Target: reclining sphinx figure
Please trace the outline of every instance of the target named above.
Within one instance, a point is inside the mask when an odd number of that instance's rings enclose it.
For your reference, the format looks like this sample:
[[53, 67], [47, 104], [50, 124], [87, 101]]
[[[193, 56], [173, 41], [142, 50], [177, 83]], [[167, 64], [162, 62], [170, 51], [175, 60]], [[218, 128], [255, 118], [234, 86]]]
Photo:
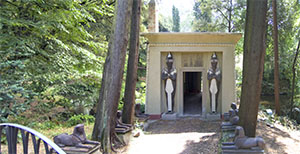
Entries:
[[[259, 149], [263, 150], [265, 147], [265, 142], [262, 137], [249, 137], [245, 136], [245, 133], [243, 127], [239, 126], [237, 126], [235, 130], [235, 136], [234, 141], [232, 144], [231, 142], [227, 143], [223, 143], [222, 149]], [[227, 146], [224, 146], [225, 145]]]
[[260, 149], [264, 149], [265, 147], [265, 142], [262, 137], [249, 137], [245, 136], [245, 133], [243, 127], [239, 126], [237, 126], [235, 130], [235, 136], [236, 136], [234, 140], [235, 146], [239, 149], [248, 149], [254, 147], [259, 147]]
[[84, 126], [83, 124], [79, 124], [75, 126], [72, 134], [68, 135], [69, 134], [65, 133], [58, 135], [53, 138], [54, 142], [55, 143], [60, 147], [70, 146], [74, 146], [78, 148], [89, 148], [87, 149], [93, 148], [92, 146], [84, 145], [82, 144], [92, 144], [96, 145], [100, 143], [100, 142], [88, 140], [86, 137], [86, 135], [84, 130]]

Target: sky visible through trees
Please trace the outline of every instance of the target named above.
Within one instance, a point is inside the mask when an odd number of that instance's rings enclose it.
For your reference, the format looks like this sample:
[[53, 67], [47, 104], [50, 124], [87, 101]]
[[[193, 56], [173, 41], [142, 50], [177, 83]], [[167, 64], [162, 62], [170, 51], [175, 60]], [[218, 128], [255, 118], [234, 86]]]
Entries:
[[159, 9], [159, 13], [165, 16], [168, 16], [172, 17], [172, 7], [173, 5], [177, 8], [179, 9], [179, 13], [181, 25], [180, 26], [181, 32], [190, 32], [192, 31], [191, 26], [192, 18], [193, 14], [193, 10], [194, 0], [160, 0], [158, 1]]

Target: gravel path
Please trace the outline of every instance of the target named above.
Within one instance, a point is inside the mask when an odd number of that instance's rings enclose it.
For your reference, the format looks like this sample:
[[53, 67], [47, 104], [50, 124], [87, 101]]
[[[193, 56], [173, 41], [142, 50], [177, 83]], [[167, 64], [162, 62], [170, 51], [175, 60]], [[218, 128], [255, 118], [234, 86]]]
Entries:
[[150, 124], [146, 132], [142, 133], [138, 138], [133, 138], [130, 143], [125, 153], [132, 154], [217, 154], [218, 150], [218, 143], [220, 136], [220, 121], [205, 121], [198, 118], [181, 118], [181, 119], [169, 121], [161, 120], [156, 121]]

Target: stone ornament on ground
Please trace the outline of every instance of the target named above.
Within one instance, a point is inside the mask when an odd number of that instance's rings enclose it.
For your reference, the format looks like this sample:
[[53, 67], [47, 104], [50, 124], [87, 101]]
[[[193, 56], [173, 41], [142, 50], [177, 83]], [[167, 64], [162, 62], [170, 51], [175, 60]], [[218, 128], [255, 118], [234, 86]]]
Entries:
[[239, 149], [249, 149], [255, 147], [259, 147], [260, 149], [264, 149], [265, 147], [265, 141], [260, 137], [249, 137], [245, 136], [244, 130], [243, 127], [239, 126], [237, 126], [235, 130], [235, 137], [234, 142], [235, 146]]
[[238, 124], [239, 120], [237, 105], [233, 102], [231, 105], [231, 109], [229, 110], [228, 117], [225, 119], [229, 121], [230, 122], [224, 122], [222, 123], [222, 127], [231, 126], [236, 126]]
[[142, 113], [141, 108], [141, 104], [137, 103], [136, 105], [135, 103], [135, 115], [137, 118], [147, 120], [149, 117], [149, 115], [144, 113]]
[[234, 102], [231, 104], [231, 108], [233, 108], [229, 110], [230, 120], [229, 120], [232, 125], [237, 125], [239, 121], [239, 119], [237, 106]]
[[86, 135], [84, 130], [84, 126], [83, 124], [79, 124], [75, 126], [74, 129], [73, 133], [69, 135], [66, 133], [61, 134], [54, 137], [53, 139], [56, 144], [61, 147], [69, 146], [73, 146], [79, 148], [86, 148], [90, 149], [94, 147], [86, 145], [82, 145], [84, 144], [92, 144], [96, 145], [101, 143], [100, 142], [88, 140], [86, 137]]
[[126, 124], [121, 122], [122, 111], [121, 113], [121, 111], [117, 111], [116, 122], [116, 124], [115, 129], [117, 133], [126, 133], [130, 131], [131, 131], [133, 126], [130, 124]]

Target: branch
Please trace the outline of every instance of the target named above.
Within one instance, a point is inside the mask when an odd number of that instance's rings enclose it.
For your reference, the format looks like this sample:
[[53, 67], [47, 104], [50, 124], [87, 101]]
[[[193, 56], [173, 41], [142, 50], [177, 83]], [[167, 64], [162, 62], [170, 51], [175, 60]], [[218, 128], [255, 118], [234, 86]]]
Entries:
[[295, 69], [296, 61], [299, 53], [300, 39], [299, 40], [297, 48], [295, 57], [293, 61], [293, 69]]
[[6, 2], [16, 7], [19, 7], [17, 5], [7, 0], [3, 0]]
[[226, 15], [218, 8], [216, 8], [218, 12], [219, 11], [224, 18], [229, 22], [230, 22]]

